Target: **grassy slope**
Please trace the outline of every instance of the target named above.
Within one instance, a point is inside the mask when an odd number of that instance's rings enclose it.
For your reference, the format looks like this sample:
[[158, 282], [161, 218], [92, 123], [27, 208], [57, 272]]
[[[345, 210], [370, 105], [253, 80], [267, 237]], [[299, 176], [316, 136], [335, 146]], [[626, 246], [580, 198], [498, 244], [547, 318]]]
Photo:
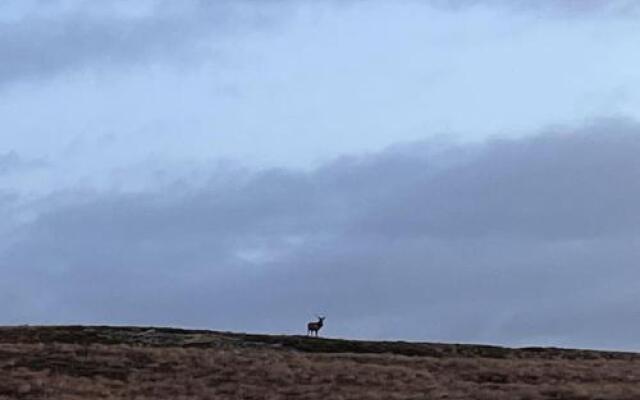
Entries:
[[113, 398], [184, 399], [252, 398], [257, 399], [362, 399], [433, 399], [640, 399], [640, 354], [631, 353], [537, 348], [512, 349], [490, 346], [394, 342], [356, 341], [289, 336], [259, 335], [144, 327], [100, 327], [65, 326], [59, 327], [0, 327], [0, 398], [49, 399]]

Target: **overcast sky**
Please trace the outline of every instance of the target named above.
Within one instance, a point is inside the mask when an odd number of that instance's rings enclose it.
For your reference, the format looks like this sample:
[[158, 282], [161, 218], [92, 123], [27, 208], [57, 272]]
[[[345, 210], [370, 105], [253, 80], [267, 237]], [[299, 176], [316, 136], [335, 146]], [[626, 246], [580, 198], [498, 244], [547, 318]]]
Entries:
[[640, 350], [640, 32], [640, 8], [635, 1], [555, 0], [528, 2], [491, 0], [427, 1], [139, 1], [12, 0], [0, 2], [0, 251], [1, 324], [95, 323], [176, 326], [275, 333], [304, 333], [305, 323], [317, 313], [328, 315], [324, 334], [339, 337], [586, 347]]

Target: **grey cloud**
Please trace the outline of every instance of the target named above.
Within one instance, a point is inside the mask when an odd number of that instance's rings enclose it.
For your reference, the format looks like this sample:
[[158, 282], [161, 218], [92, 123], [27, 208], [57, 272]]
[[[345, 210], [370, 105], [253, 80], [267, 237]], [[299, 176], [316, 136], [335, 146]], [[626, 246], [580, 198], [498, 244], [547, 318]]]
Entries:
[[[273, 25], [301, 4], [312, 3], [285, 1], [202, 1], [192, 0], [182, 2], [158, 1], [152, 13], [134, 17], [121, 15], [103, 4], [98, 6], [91, 2], [75, 2], [31, 5], [34, 9], [24, 12], [22, 18], [0, 22], [0, 86], [32, 79], [49, 78], [66, 72], [89, 68], [98, 69], [121, 65], [142, 65], [169, 61], [173, 64], [197, 64], [197, 60], [214, 56], [210, 45], [226, 34], [258, 29]], [[461, 0], [444, 2], [435, 0], [425, 4], [447, 8], [466, 8], [474, 6], [505, 7], [513, 10], [550, 11], [576, 15], [636, 15], [637, 3], [622, 0], [609, 2], [580, 0], [546, 1]], [[367, 7], [367, 2], [349, 2], [361, 7]], [[326, 4], [340, 4], [343, 2], [327, 1]], [[30, 7], [18, 2], [16, 7]]]
[[22, 157], [14, 151], [10, 151], [5, 153], [0, 153], [0, 175], [4, 175], [12, 173], [36, 169], [45, 167], [47, 165], [46, 161], [39, 159], [30, 160]]
[[35, 10], [16, 20], [0, 22], [0, 85], [29, 79], [46, 78], [69, 71], [86, 68], [103, 68], [115, 65], [132, 65], [168, 60], [177, 63], [197, 57], [200, 51], [212, 53], [211, 46], [217, 36], [239, 31], [247, 27], [254, 29], [270, 24], [270, 6], [254, 7], [248, 2], [223, 1], [209, 2], [194, 1], [178, 2], [158, 1], [151, 14], [132, 17], [125, 17], [108, 8], [102, 9], [94, 4], [75, 2], [75, 7], [58, 7], [63, 11], [52, 13], [56, 6], [45, 8], [45, 12]]
[[621, 333], [639, 328], [634, 318], [639, 279], [636, 262], [640, 255], [640, 185], [639, 174], [640, 127], [630, 122], [603, 121], [575, 132], [548, 132], [524, 139], [491, 141], [479, 146], [460, 146], [436, 151], [430, 142], [399, 146], [378, 154], [340, 159], [311, 172], [276, 170], [240, 174], [228, 180], [215, 175], [208, 187], [197, 189], [175, 188], [144, 194], [95, 193], [91, 195], [57, 194], [47, 212], [20, 230], [20, 241], [4, 251], [0, 260], [7, 277], [2, 284], [3, 301], [14, 306], [3, 315], [4, 322], [96, 322], [203, 326], [212, 328], [296, 333], [315, 312], [327, 313], [327, 334], [344, 336], [631, 348], [639, 346], [634, 335]]
[[539, 13], [549, 15], [574, 16], [585, 16], [589, 17], [598, 16], [620, 17], [633, 15], [636, 16], [639, 8], [637, 2], [630, 0], [614, 0], [610, 1], [590, 0], [541, 0], [537, 1], [519, 0], [448, 0], [442, 1], [438, 0], [434, 0], [434, 4], [442, 7], [458, 9], [463, 8], [483, 6], [496, 7], [504, 7], [516, 11], [522, 11]]
[[9, 153], [0, 154], [0, 173], [6, 173], [18, 168], [22, 165], [22, 161], [18, 155], [14, 152], [7, 152]]
[[640, 150], [637, 127], [633, 125], [600, 122], [580, 135], [552, 133], [518, 141], [496, 141], [487, 145], [487, 149], [464, 165], [453, 167], [432, 176], [421, 177], [419, 171], [394, 184], [402, 186], [384, 198], [378, 198], [375, 209], [368, 212], [362, 222], [362, 231], [393, 235], [406, 233], [456, 237], [472, 235], [490, 236], [523, 235], [541, 238], [582, 239], [598, 236], [640, 234], [640, 217], [636, 212], [640, 196], [640, 159], [636, 156]]

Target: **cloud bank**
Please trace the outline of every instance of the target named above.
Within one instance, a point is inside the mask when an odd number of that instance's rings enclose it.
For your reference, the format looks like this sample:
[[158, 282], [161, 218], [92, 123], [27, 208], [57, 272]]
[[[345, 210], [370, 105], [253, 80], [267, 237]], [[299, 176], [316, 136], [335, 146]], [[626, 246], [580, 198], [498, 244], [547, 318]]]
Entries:
[[116, 1], [102, 4], [81, 1], [59, 2], [48, 5], [13, 2], [4, 5], [7, 15], [15, 15], [0, 22], [0, 85], [28, 80], [37, 80], [54, 77], [66, 72], [90, 69], [101, 70], [139, 65], [152, 66], [159, 63], [181, 65], [197, 63], [201, 59], [215, 55], [215, 45], [225, 36], [251, 30], [261, 29], [270, 24], [273, 17], [271, 6], [256, 7], [245, 1], [237, 2], [227, 1], [203, 2], [194, 0], [177, 3], [168, 1], [140, 2], [134, 5]]
[[[296, 13], [300, 6], [316, 6], [315, 12], [322, 15], [326, 7], [333, 8], [356, 6], [368, 8], [367, 2], [338, 2], [331, 0], [315, 3], [289, 1], [256, 2], [251, 0], [230, 1], [226, 0], [214, 2], [191, 0], [181, 2], [161, 1], [138, 2], [134, 5], [119, 1], [98, 4], [77, 0], [64, 2], [58, 1], [49, 3], [10, 1], [0, 6], [0, 46], [0, 87], [12, 83], [52, 78], [65, 73], [87, 70], [107, 70], [140, 65], [149, 66], [168, 64], [194, 66], [199, 62], [220, 56], [216, 44], [237, 34], [259, 30], [279, 24]], [[560, 16], [596, 17], [637, 15], [637, 2], [621, 0], [605, 2], [593, 0], [538, 1], [468, 0], [446, 1], [434, 0], [426, 2], [406, 2], [411, 4], [454, 11], [478, 7], [491, 9]], [[374, 8], [385, 2], [372, 2]]]
[[520, 139], [492, 140], [479, 145], [442, 146], [427, 142], [399, 145], [375, 154], [341, 158], [309, 172], [288, 169], [218, 172], [201, 188], [182, 183], [136, 194], [60, 191], [39, 202], [39, 216], [4, 235], [13, 239], [0, 256], [4, 277], [0, 291], [5, 308], [1, 323], [111, 323], [175, 325], [271, 332], [302, 332], [306, 319], [320, 312], [328, 314], [326, 334], [336, 336], [524, 344], [544, 344], [637, 349], [639, 274], [640, 245], [640, 126], [630, 122], [608, 120], [577, 130], [559, 129]]

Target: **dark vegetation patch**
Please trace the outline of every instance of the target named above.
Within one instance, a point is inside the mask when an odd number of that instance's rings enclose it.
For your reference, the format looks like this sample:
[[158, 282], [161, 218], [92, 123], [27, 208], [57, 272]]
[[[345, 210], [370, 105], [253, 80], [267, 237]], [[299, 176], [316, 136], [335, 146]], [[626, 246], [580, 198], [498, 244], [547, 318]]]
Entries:
[[460, 399], [513, 400], [569, 399], [640, 400], [640, 359], [635, 353], [539, 348], [509, 349], [495, 346], [425, 343], [357, 341], [296, 336], [260, 335], [167, 328], [78, 326], [36, 327], [0, 327], [0, 399], [140, 399], [343, 399]]
[[440, 358], [447, 357], [514, 359], [522, 359], [613, 360], [640, 360], [640, 353], [566, 349], [543, 347], [509, 348], [489, 345], [426, 343], [397, 341], [368, 341], [298, 336], [250, 334], [201, 330], [186, 330], [177, 328], [159, 327], [73, 326], [21, 326], [0, 328], [0, 343], [53, 343], [84, 344], [124, 344], [138, 346], [215, 348], [220, 347], [260, 347], [264, 346], [313, 353], [397, 354], [397, 355]]

